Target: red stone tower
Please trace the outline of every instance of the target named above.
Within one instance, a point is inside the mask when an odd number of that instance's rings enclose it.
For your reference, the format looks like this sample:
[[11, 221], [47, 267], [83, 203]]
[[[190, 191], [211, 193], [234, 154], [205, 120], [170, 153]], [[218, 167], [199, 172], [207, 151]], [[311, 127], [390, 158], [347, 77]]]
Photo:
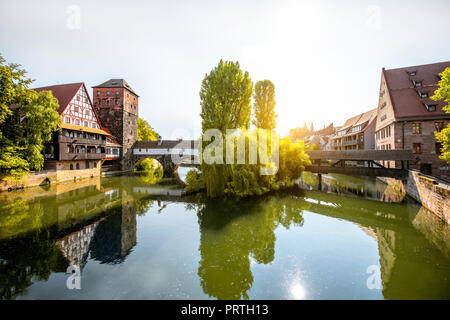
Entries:
[[132, 149], [133, 144], [137, 141], [138, 96], [124, 79], [111, 79], [101, 84], [93, 87], [93, 99], [94, 107], [100, 119], [102, 126], [108, 128], [112, 134], [122, 146], [122, 170], [131, 170], [133, 165], [131, 161]]

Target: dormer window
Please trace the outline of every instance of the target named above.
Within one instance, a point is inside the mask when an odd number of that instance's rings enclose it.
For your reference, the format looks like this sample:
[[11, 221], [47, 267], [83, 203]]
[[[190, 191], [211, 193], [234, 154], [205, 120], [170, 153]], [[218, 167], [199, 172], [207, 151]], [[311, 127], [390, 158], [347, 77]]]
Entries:
[[416, 71], [415, 70], [413, 71], [406, 71], [409, 77], [410, 76], [415, 76], [416, 75]]
[[423, 91], [419, 91], [417, 92], [420, 98], [427, 98], [429, 96], [428, 93], [429, 92]]
[[424, 105], [428, 112], [432, 112], [436, 111], [436, 104], [428, 104], [424, 103]]
[[412, 80], [412, 82], [415, 88], [416, 87], [422, 87], [422, 84], [423, 80]]

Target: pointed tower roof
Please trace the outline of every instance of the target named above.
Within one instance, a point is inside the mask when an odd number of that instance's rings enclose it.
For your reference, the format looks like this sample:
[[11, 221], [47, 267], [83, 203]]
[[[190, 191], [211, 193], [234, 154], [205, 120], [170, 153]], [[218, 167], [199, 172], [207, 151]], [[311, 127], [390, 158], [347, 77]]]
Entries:
[[94, 88], [125, 88], [131, 92], [138, 97], [140, 97], [138, 95], [124, 79], [111, 79], [99, 85], [91, 87]]

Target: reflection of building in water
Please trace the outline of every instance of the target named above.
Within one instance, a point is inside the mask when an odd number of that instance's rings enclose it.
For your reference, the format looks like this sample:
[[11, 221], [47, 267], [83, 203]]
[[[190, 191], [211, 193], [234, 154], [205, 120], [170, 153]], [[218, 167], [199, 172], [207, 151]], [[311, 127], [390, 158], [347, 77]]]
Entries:
[[[321, 192], [314, 191], [305, 193], [306, 197], [312, 199], [310, 208], [307, 210], [320, 214], [352, 222], [359, 226], [365, 233], [377, 240], [383, 288], [383, 296], [387, 299], [450, 299], [450, 279], [448, 275], [450, 271], [450, 258], [444, 253], [450, 245], [448, 237], [448, 229], [441, 228], [440, 234], [430, 232], [426, 237], [415, 229], [421, 230], [425, 235], [427, 229], [436, 231], [440, 229], [424, 224], [428, 217], [418, 205], [410, 204], [411, 205], [390, 204], [379, 202], [328, 194]], [[431, 238], [435, 236], [434, 240], [426, 241]]]
[[57, 243], [64, 257], [68, 260], [71, 265], [78, 265], [81, 269], [85, 265], [87, 258], [91, 241], [95, 233], [95, 231], [98, 225], [103, 219], [102, 219], [92, 224], [88, 225], [84, 227], [78, 231], [72, 233], [60, 239]]
[[72, 190], [57, 196], [56, 200], [58, 204], [57, 208], [58, 220], [58, 227], [60, 230], [64, 230], [90, 219], [95, 218], [99, 215], [115, 206], [120, 206], [121, 200], [119, 195], [120, 193], [118, 188], [105, 190], [101, 191], [92, 186], [80, 189]]
[[166, 196], [181, 196], [183, 189], [179, 188], [176, 189], [172, 188], [151, 187], [150, 187], [133, 187], [133, 193], [140, 194], [147, 194], [155, 196], [161, 195]]
[[[107, 261], [109, 257], [119, 257], [122, 262], [136, 243], [136, 206], [133, 198], [127, 196], [125, 188], [99, 188], [95, 184], [83, 183], [90, 180], [80, 181], [82, 188], [75, 188], [76, 184], [66, 185], [60, 184], [57, 193], [56, 188], [52, 189], [52, 194], [44, 199], [38, 199], [27, 201], [15, 201], [9, 210], [2, 213], [2, 217], [14, 223], [0, 227], [0, 234], [5, 237], [0, 238], [0, 299], [13, 299], [21, 294], [34, 283], [40, 281], [47, 281], [53, 272], [66, 272], [68, 264], [84, 266], [92, 249], [102, 262]], [[97, 238], [112, 239], [112, 247], [109, 251], [101, 250], [109, 244], [94, 243]], [[29, 196], [26, 189], [23, 196]]]
[[377, 179], [360, 177], [354, 177], [336, 174], [322, 175], [322, 183], [318, 184], [318, 179], [316, 175], [308, 172], [304, 172], [301, 180], [298, 181], [299, 186], [304, 189], [311, 190], [318, 190], [319, 187], [321, 191], [329, 193], [348, 195], [383, 201], [384, 202], [402, 202], [406, 195], [404, 191], [398, 190], [393, 186], [385, 184]]
[[136, 203], [133, 198], [132, 198], [127, 195], [125, 190], [122, 190], [123, 193], [121, 197], [122, 201], [122, 206], [118, 208], [114, 208], [110, 214], [104, 220], [100, 222], [95, 231], [95, 234], [90, 245], [91, 258], [99, 261], [103, 263], [122, 263], [136, 244]]
[[444, 252], [447, 257], [450, 258], [450, 225], [449, 225], [435, 214], [431, 212], [424, 207], [422, 207], [419, 212], [415, 217], [413, 221], [413, 226], [421, 232], [426, 238], [443, 252]]
[[[446, 275], [450, 269], [450, 262], [443, 252], [427, 241], [423, 241], [423, 235], [417, 232], [413, 229], [402, 232], [379, 228], [375, 228], [377, 235], [381, 269], [381, 277], [383, 285], [383, 294], [386, 299], [450, 299], [450, 280]], [[440, 261], [437, 265], [428, 263], [430, 261]], [[411, 288], [411, 290], [404, 290], [404, 288]]]

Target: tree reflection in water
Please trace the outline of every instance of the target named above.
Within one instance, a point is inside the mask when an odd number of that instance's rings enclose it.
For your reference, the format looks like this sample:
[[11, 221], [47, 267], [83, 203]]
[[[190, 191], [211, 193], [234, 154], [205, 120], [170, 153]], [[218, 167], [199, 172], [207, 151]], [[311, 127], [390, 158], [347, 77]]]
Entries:
[[309, 204], [305, 201], [301, 201], [295, 196], [268, 196], [260, 199], [233, 200], [235, 199], [209, 201], [197, 207], [201, 235], [200, 242], [200, 249], [201, 257], [198, 272], [203, 290], [210, 296], [220, 299], [248, 299], [248, 290], [252, 287], [253, 277], [250, 267], [252, 258], [258, 264], [268, 264], [274, 260], [276, 239], [274, 231], [280, 225], [288, 228], [292, 225], [303, 226], [302, 211], [308, 208]]

